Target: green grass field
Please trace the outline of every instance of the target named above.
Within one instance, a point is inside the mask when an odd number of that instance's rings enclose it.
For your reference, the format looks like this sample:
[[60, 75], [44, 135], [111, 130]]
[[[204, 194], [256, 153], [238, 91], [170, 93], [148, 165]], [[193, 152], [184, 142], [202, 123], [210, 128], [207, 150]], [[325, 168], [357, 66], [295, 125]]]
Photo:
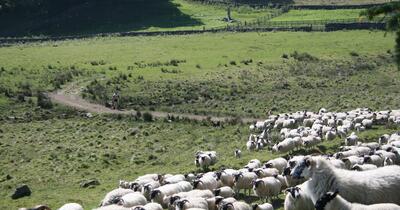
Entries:
[[359, 15], [362, 10], [360, 9], [339, 9], [335, 10], [291, 10], [287, 13], [285, 13], [282, 15], [274, 18], [270, 21], [298, 21], [319, 20], [325, 20], [346, 19], [352, 19], [359, 18]]
[[[117, 186], [119, 179], [133, 179], [138, 176], [147, 173], [186, 173], [196, 171], [193, 161], [193, 155], [196, 150], [216, 150], [220, 158], [218, 164], [212, 168], [216, 170], [223, 166], [238, 168], [242, 167], [251, 159], [257, 158], [264, 161], [278, 156], [267, 151], [255, 152], [250, 153], [245, 150], [245, 143], [249, 133], [247, 125], [226, 125], [222, 127], [211, 127], [207, 124], [188, 122], [175, 122], [169, 123], [161, 121], [149, 123], [127, 117], [98, 116], [88, 119], [73, 111], [59, 107], [49, 111], [37, 109], [28, 104], [10, 102], [8, 108], [13, 107], [13, 112], [2, 109], [8, 106], [0, 102], [0, 165], [2, 169], [0, 173], [0, 195], [4, 199], [0, 203], [0, 208], [6, 210], [46, 203], [55, 209], [64, 203], [71, 202], [77, 202], [83, 204], [86, 209], [92, 209], [97, 205], [106, 193]], [[308, 154], [317, 152], [330, 153], [336, 151], [343, 141], [336, 138], [335, 141], [322, 143], [317, 149], [308, 151], [302, 150], [297, 153]], [[12, 201], [9, 197], [15, 186], [24, 183], [29, 185], [33, 192], [32, 196]], [[391, 133], [396, 128], [377, 127], [361, 134], [361, 138], [366, 141], [373, 140], [383, 133]], [[94, 188], [79, 188], [80, 181], [97, 177], [101, 185]], [[239, 159], [234, 159], [233, 152], [235, 148], [240, 148], [243, 152], [243, 157]], [[12, 179], [5, 179], [7, 175], [11, 175]], [[132, 134], [132, 129], [137, 129], [136, 133]], [[11, 114], [16, 120], [10, 120]]]
[[[168, 111], [223, 115], [254, 116], [263, 116], [266, 110], [272, 109], [279, 112], [300, 110], [305, 108], [316, 110], [321, 106], [336, 110], [367, 106], [377, 109], [383, 109], [399, 105], [400, 84], [398, 80], [399, 73], [393, 65], [390, 52], [394, 44], [392, 33], [385, 37], [383, 32], [361, 31], [325, 33], [280, 32], [272, 33], [207, 34], [201, 35], [159, 37], [105, 38], [20, 45], [0, 48], [0, 78], [1, 92], [13, 95], [28, 94], [37, 90], [51, 90], [72, 80], [90, 80], [81, 86], [88, 89], [84, 95], [88, 100], [104, 103], [116, 89], [120, 89], [124, 107], [145, 110], [153, 109]], [[300, 61], [289, 56], [295, 51], [309, 54], [317, 59], [310, 61]], [[281, 58], [286, 54], [290, 59]], [[340, 95], [344, 100], [337, 100]]]
[[366, 4], [371, 4], [386, 3], [391, 1], [389, 0], [294, 0], [294, 3], [297, 5], [347, 5]]

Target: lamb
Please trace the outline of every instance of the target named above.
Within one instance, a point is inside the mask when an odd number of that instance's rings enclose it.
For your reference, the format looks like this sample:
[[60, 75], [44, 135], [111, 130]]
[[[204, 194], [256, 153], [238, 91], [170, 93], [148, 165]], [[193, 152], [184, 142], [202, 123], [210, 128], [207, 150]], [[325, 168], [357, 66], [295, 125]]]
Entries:
[[121, 197], [129, 193], [133, 193], [134, 191], [130, 189], [117, 188], [107, 193], [103, 200], [101, 201], [100, 206], [105, 206], [113, 204], [117, 204], [120, 200]]
[[163, 210], [162, 206], [160, 204], [156, 203], [147, 203], [146, 205], [142, 206], [137, 206], [132, 208], [131, 210]]
[[256, 145], [257, 146], [255, 141], [250, 141], [252, 140], [248, 141], [247, 140], [246, 146], [248, 151], [254, 151], [256, 149]]
[[[367, 171], [351, 171], [334, 168], [328, 161], [323, 158], [317, 157], [305, 157], [304, 160], [295, 167], [291, 175], [295, 178], [311, 178], [307, 183], [307, 188], [309, 189], [311, 198], [314, 202], [324, 194], [330, 190], [340, 190], [349, 202], [358, 202], [368, 204], [386, 202], [400, 204], [400, 198], [396, 193], [400, 187], [400, 166], [389, 166]], [[366, 191], [370, 193], [361, 193]]]
[[338, 195], [338, 191], [334, 192], [328, 192], [326, 193], [316, 202], [315, 207], [316, 210], [334, 210], [338, 209], [343, 210], [377, 210], [375, 209], [384, 210], [399, 210], [400, 206], [392, 203], [382, 203], [370, 205], [365, 205], [357, 203], [352, 203], [343, 198], [342, 196]]
[[282, 186], [281, 182], [277, 179], [273, 177], [268, 177], [261, 179], [256, 179], [258, 180], [254, 181], [253, 188], [254, 193], [261, 199], [263, 199], [263, 198], [267, 200], [268, 197], [278, 196], [279, 192], [280, 193]]
[[303, 188], [305, 188], [306, 183], [302, 184], [304, 185], [298, 185], [300, 186], [293, 187], [286, 189], [286, 194], [287, 192], [284, 202], [284, 210], [310, 210], [314, 208], [314, 205], [310, 197]]
[[189, 182], [183, 181], [175, 184], [168, 184], [155, 189], [155, 190], [152, 191], [150, 197], [152, 201], [160, 204], [164, 207], [166, 207], [167, 203], [167, 202], [165, 199], [166, 196], [168, 196], [181, 192], [186, 192], [192, 190], [192, 186]]
[[236, 149], [234, 152], [235, 157], [237, 158], [241, 158], [241, 150], [240, 149]]
[[353, 145], [357, 145], [358, 139], [358, 137], [353, 131], [350, 136], [348, 136], [345, 140], [345, 144], [348, 146]]
[[252, 184], [253, 180], [257, 179], [257, 175], [253, 172], [246, 172], [244, 173], [239, 173], [235, 175], [234, 182], [235, 189], [237, 193], [242, 189], [244, 189], [246, 192], [246, 189], [249, 190], [249, 195], [252, 188]]
[[126, 194], [120, 198], [119, 204], [123, 206], [124, 207], [131, 207], [139, 205], [143, 205], [147, 204], [147, 200], [141, 193], [135, 192], [134, 193], [130, 193]]
[[84, 210], [82, 206], [80, 204], [76, 203], [66, 203], [68, 204], [65, 204], [61, 207], [57, 210]]
[[372, 170], [377, 168], [377, 166], [372, 164], [362, 164], [364, 165], [359, 164], [355, 164], [351, 169], [352, 170], [361, 171]]
[[200, 154], [196, 159], [196, 165], [197, 165], [203, 169], [204, 170], [208, 169], [212, 162], [211, 157], [205, 154]]
[[210, 175], [208, 175], [201, 177], [201, 178], [194, 181], [194, 188], [197, 189], [205, 190], [207, 189], [211, 191], [218, 188], [219, 187], [219, 183], [216, 178]]
[[235, 193], [231, 187], [225, 186], [214, 190], [214, 195], [216, 196], [220, 196], [224, 198], [231, 197], [232, 197], [236, 194]]
[[198, 197], [190, 197], [179, 201], [176, 204], [176, 210], [185, 210], [191, 208], [199, 208], [204, 210], [208, 210], [208, 203], [206, 199]]
[[252, 210], [274, 210], [273, 206], [269, 203], [265, 203], [263, 204], [253, 204], [252, 206]]
[[278, 169], [279, 173], [282, 173], [285, 169], [287, 165], [287, 163], [288, 163], [286, 159], [279, 157], [281, 158], [276, 158], [268, 161], [264, 166], [267, 168], [274, 168]]
[[238, 201], [237, 202], [231, 203], [227, 203], [223, 205], [221, 209], [224, 210], [252, 210], [252, 209], [247, 203]]

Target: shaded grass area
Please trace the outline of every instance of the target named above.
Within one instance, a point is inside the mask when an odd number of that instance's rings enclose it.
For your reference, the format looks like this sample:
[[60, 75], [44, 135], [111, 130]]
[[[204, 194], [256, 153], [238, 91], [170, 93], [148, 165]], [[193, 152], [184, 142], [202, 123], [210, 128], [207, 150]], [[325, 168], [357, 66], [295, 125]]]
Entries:
[[[184, 0], [136, 0], [130, 1], [126, 0], [106, 1], [102, 0], [98, 1], [90, 0], [81, 1], [73, 0], [52, 1], [48, 0], [33, 0], [31, 1], [15, 1], [7, 4], [0, 2], [0, 27], [7, 30], [0, 30], [0, 36], [6, 37], [37, 36], [83, 35], [88, 34], [107, 33], [148, 30], [152, 31], [157, 30], [182, 30], [207, 28], [228, 25], [222, 20], [226, 15], [226, 7], [215, 5], [208, 5], [191, 2]], [[266, 9], [253, 9], [249, 7], [242, 7], [232, 9], [232, 16], [239, 21], [247, 21], [267, 15], [270, 10]]]
[[[28, 104], [2, 99], [0, 105], [0, 150], [1, 154], [0, 165], [2, 169], [0, 173], [0, 194], [3, 198], [0, 208], [5, 209], [14, 209], [25, 206], [33, 206], [40, 203], [44, 203], [56, 208], [67, 202], [75, 202], [82, 203], [88, 209], [95, 207], [106, 193], [117, 186], [119, 179], [133, 179], [138, 176], [147, 173], [184, 173], [197, 171], [192, 161], [194, 152], [198, 150], [217, 150], [220, 160], [211, 170], [217, 170], [221, 167], [229, 167], [238, 168], [242, 167], [251, 159], [257, 158], [263, 161], [279, 156], [268, 151], [253, 152], [249, 153], [245, 148], [245, 143], [249, 134], [247, 125], [222, 125], [222, 127], [210, 127], [208, 123], [180, 122], [144, 122], [130, 117], [114, 116], [96, 116], [87, 119], [84, 114], [57, 106], [51, 110], [42, 110]], [[302, 149], [292, 154], [334, 153], [344, 140], [336, 139], [330, 142], [324, 142], [315, 149], [307, 150]], [[361, 139], [368, 141], [374, 140], [384, 133], [394, 132], [396, 128], [379, 126], [360, 134]], [[33, 191], [32, 196], [12, 201], [9, 196], [17, 185], [27, 183]], [[102, 185], [92, 188], [79, 188], [80, 181], [92, 178], [98, 178]], [[233, 152], [237, 147], [243, 151], [241, 160], [234, 158]], [[283, 195], [280, 195], [280, 200], [274, 201], [274, 205], [277, 209], [282, 207]], [[259, 201], [254, 197], [245, 197], [240, 197], [250, 203]], [[5, 179], [7, 175], [11, 175], [12, 179]], [[8, 110], [13, 106], [13, 112]]]

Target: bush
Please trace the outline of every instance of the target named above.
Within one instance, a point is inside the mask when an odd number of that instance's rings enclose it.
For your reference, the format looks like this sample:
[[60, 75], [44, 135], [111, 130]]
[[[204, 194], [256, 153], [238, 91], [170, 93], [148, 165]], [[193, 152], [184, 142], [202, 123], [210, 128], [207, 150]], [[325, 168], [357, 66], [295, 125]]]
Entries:
[[310, 62], [314, 61], [318, 61], [318, 58], [311, 55], [305, 52], [303, 53], [299, 53], [296, 51], [294, 51], [290, 56], [294, 58], [295, 60], [302, 61]]
[[354, 57], [358, 57], [359, 55], [357, 52], [353, 51], [349, 53], [351, 54], [350, 55]]
[[284, 53], [281, 57], [285, 59], [288, 59], [290, 57], [288, 55]]
[[151, 113], [146, 112], [144, 113], [143, 114], [143, 119], [145, 122], [149, 122], [153, 121], [153, 117]]
[[230, 65], [236, 65], [236, 62], [234, 61], [230, 61]]
[[45, 94], [42, 92], [38, 92], [37, 99], [37, 105], [42, 108], [45, 109], [50, 109], [54, 106], [53, 105], [50, 98]]

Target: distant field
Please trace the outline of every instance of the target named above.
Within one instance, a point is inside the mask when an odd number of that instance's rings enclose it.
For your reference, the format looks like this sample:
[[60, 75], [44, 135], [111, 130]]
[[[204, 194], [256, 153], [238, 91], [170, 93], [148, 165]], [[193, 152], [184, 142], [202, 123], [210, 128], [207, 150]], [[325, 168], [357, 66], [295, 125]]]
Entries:
[[[391, 50], [394, 45], [393, 35], [389, 34], [385, 37], [383, 32], [361, 31], [347, 31], [349, 32], [319, 33], [285, 32], [267, 33], [209, 34], [185, 36], [105, 38], [21, 45], [0, 48], [0, 82], [1, 92], [16, 97], [22, 94], [29, 95], [39, 89], [48, 90], [62, 87], [66, 82], [85, 80], [82, 86], [86, 99], [104, 104], [116, 89], [121, 91], [123, 107], [141, 110], [157, 110], [219, 115], [262, 116], [270, 109], [278, 112], [308, 109], [316, 110], [321, 106], [336, 110], [367, 106], [378, 109], [395, 108], [400, 102], [399, 94], [400, 86], [400, 72], [396, 70], [391, 59]], [[289, 55], [295, 51], [300, 52], [299, 59]], [[288, 59], [282, 58], [285, 54]]]
[[285, 13], [277, 17], [272, 19], [272, 21], [297, 21], [318, 20], [324, 20], [345, 19], [352, 19], [359, 18], [359, 15], [362, 10], [360, 9], [340, 9], [336, 10], [291, 10], [287, 13]]

